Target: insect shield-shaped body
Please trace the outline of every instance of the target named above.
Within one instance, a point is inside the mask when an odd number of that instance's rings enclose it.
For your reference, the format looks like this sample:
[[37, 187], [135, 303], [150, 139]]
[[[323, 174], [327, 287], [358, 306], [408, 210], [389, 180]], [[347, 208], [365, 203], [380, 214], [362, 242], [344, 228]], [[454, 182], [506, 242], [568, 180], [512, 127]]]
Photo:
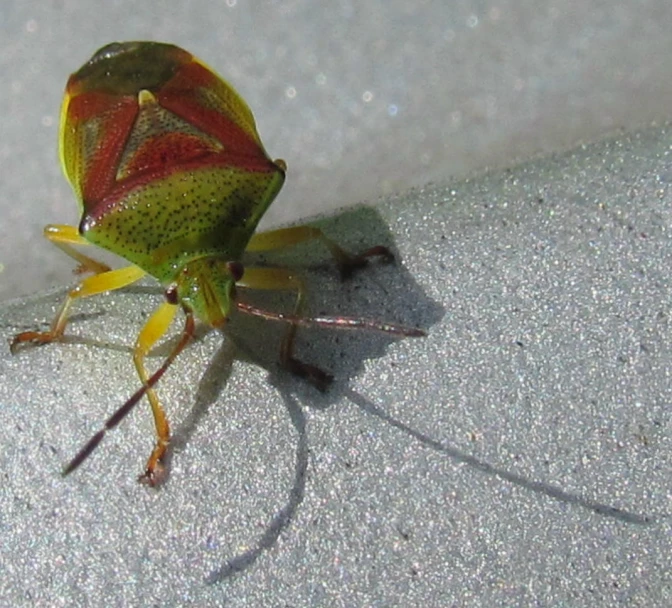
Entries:
[[[77, 299], [127, 286], [149, 273], [165, 286], [166, 301], [156, 310], [140, 332], [134, 350], [134, 361], [143, 386], [114, 414], [66, 467], [65, 474], [77, 468], [101, 441], [106, 431], [116, 426], [146, 394], [154, 416], [157, 440], [141, 479], [152, 485], [161, 480], [170, 435], [168, 422], [153, 387], [193, 335], [194, 317], [217, 328], [226, 322], [233, 307], [257, 316], [290, 323], [280, 349], [281, 364], [324, 389], [330, 377], [320, 370], [293, 358], [294, 337], [299, 324], [371, 329], [399, 336], [422, 336], [422, 331], [383, 323], [340, 317], [313, 319], [303, 316], [304, 294], [302, 281], [294, 273], [282, 268], [244, 268], [240, 262], [243, 252], [285, 247], [314, 238], [324, 242], [344, 275], [364, 264], [369, 256], [392, 257], [385, 247], [375, 247], [357, 256], [348, 253], [313, 226], [298, 226], [254, 235], [257, 224], [283, 184], [286, 166], [282, 160], [271, 161], [262, 147], [251, 111], [231, 86], [189, 53], [173, 45], [150, 42], [111, 43], [98, 51], [67, 83], [60, 124], [60, 155], [64, 172], [76, 195], [81, 213], [80, 226], [48, 225], [44, 235], [79, 263], [78, 272], [93, 272], [69, 292], [49, 331], [19, 333], [12, 342], [12, 351], [26, 343], [42, 344], [57, 340], [63, 335], [72, 303]], [[238, 300], [236, 288], [293, 290], [297, 302], [291, 315], [257, 309]], [[144, 366], [145, 355], [166, 332], [179, 306], [185, 311], [186, 319], [182, 337], [159, 369], [150, 377]], [[127, 259], [132, 265], [114, 270], [84, 254], [74, 246], [94, 244]]]
[[240, 258], [260, 219], [284, 183], [284, 162], [270, 160], [262, 147], [251, 111], [236, 91], [188, 52], [171, 45], [147, 42], [108, 45], [96, 53], [68, 82], [61, 120], [61, 155], [64, 171], [77, 196], [82, 212], [79, 232], [87, 241], [120, 255], [166, 285], [176, 283], [176, 297], [204, 321], [217, 327], [227, 318], [236, 276], [223, 263]]

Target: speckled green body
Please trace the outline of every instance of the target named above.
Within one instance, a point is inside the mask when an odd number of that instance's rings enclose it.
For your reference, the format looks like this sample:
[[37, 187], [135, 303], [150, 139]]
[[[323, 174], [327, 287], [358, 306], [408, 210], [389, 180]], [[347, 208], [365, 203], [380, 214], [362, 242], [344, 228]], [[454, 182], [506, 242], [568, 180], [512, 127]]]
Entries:
[[187, 264], [197, 259], [213, 256], [226, 261], [239, 260], [260, 219], [282, 184], [282, 174], [278, 173], [269, 181], [249, 180], [247, 173], [221, 167], [204, 167], [175, 173], [150, 182], [128, 192], [98, 219], [92, 220], [85, 218], [81, 231], [87, 240], [119, 255], [139, 266], [166, 285], [175, 280], [177, 272]]
[[78, 231], [85, 239], [130, 261], [165, 284], [175, 284], [181, 302], [210, 324], [228, 314], [228, 303], [235, 281], [227, 274], [226, 263], [239, 260], [257, 225], [284, 182], [285, 167], [282, 161], [272, 161], [263, 149], [250, 109], [229, 85], [189, 53], [172, 45], [149, 42], [111, 44], [97, 52], [68, 82], [61, 116], [60, 147], [63, 169], [78, 198], [82, 215]]

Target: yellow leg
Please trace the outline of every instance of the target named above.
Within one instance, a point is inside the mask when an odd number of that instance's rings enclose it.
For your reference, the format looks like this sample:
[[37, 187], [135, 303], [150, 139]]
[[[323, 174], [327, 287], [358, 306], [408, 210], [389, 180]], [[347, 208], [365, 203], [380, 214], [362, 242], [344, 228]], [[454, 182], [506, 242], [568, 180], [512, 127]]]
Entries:
[[393, 255], [387, 247], [381, 246], [375, 246], [357, 255], [349, 253], [332, 240], [327, 237], [321, 229], [313, 226], [303, 225], [264, 232], [253, 235], [245, 251], [256, 252], [292, 246], [311, 240], [320, 240], [329, 250], [336, 263], [343, 279], [349, 277], [353, 271], [365, 265], [368, 258], [377, 256], [381, 257], [386, 261], [393, 261]]
[[68, 314], [73, 301], [79, 298], [87, 297], [108, 291], [117, 290], [139, 280], [146, 273], [137, 266], [129, 266], [123, 268], [100, 273], [82, 280], [78, 285], [69, 292], [52, 323], [50, 330], [46, 332], [37, 332], [33, 331], [23, 332], [15, 336], [10, 346], [10, 350], [13, 354], [19, 345], [24, 343], [43, 344], [58, 340], [63, 334], [68, 318]]
[[44, 236], [65, 253], [76, 260], [79, 264], [78, 268], [74, 271], [78, 274], [88, 271], [92, 272], [96, 274], [107, 272], [110, 270], [109, 266], [99, 262], [81, 253], [71, 245], [83, 245], [90, 246], [91, 244], [80, 235], [76, 227], [67, 225], [57, 225], [49, 224], [44, 229]]
[[[148, 385], [149, 376], [144, 365], [144, 358], [160, 338], [165, 334], [174, 318], [177, 309], [177, 305], [164, 302], [151, 316], [139, 334], [135, 345], [133, 357], [138, 374], [144, 386]], [[150, 387], [145, 391], [153, 413], [157, 439], [155, 446], [148, 460], [145, 473], [139, 478], [150, 485], [155, 485], [163, 476], [164, 468], [162, 463], [168, 448], [170, 436], [169, 424], [154, 389]]]
[[[293, 312], [294, 316], [301, 316], [305, 309], [305, 288], [302, 279], [289, 270], [280, 268], [253, 268], [246, 268], [243, 278], [235, 284], [240, 287], [267, 290], [284, 290], [296, 292], [296, 299]], [[297, 328], [296, 324], [290, 324], [281, 344], [280, 351], [280, 361], [283, 366], [293, 373], [306, 379], [312, 383], [320, 390], [325, 390], [333, 378], [317, 367], [301, 362], [294, 357], [294, 347]]]

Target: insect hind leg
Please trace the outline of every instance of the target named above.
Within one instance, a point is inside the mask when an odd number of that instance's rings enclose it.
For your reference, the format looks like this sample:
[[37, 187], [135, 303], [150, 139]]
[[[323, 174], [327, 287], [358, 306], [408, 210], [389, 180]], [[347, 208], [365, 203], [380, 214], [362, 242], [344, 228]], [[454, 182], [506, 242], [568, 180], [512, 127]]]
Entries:
[[322, 230], [316, 227], [307, 225], [301, 225], [259, 233], [253, 235], [245, 251], [256, 252], [288, 247], [312, 240], [319, 240], [327, 247], [335, 261], [343, 280], [347, 279], [358, 269], [366, 265], [371, 257], [378, 257], [388, 264], [394, 260], [394, 256], [388, 248], [381, 245], [375, 246], [357, 254], [352, 254], [324, 234]]

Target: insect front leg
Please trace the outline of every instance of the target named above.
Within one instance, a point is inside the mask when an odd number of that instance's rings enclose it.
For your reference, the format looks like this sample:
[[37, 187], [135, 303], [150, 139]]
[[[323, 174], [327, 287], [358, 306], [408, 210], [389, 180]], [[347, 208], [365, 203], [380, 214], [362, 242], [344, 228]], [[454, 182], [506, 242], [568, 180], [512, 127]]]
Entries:
[[[134, 363], [139, 376], [144, 386], [148, 385], [149, 376], [144, 365], [145, 358], [148, 353], [167, 331], [174, 318], [178, 305], [165, 301], [152, 315], [146, 323], [137, 338], [133, 355]], [[169, 446], [170, 434], [169, 424], [154, 389], [150, 387], [146, 390], [146, 395], [151, 407], [156, 431], [156, 444], [148, 460], [145, 471], [139, 478], [141, 482], [154, 486], [162, 482], [165, 476], [164, 460]]]
[[[253, 268], [246, 268], [243, 278], [237, 282], [237, 286], [247, 288], [269, 290], [276, 290], [295, 291], [296, 299], [293, 311], [294, 316], [300, 317], [305, 312], [305, 287], [301, 278], [289, 270], [280, 268]], [[323, 392], [334, 378], [319, 368], [301, 361], [294, 357], [294, 349], [297, 327], [293, 322], [289, 326], [281, 343], [280, 352], [280, 363], [292, 373], [306, 379]]]
[[320, 240], [329, 250], [337, 265], [342, 279], [348, 279], [354, 271], [366, 265], [370, 257], [380, 257], [386, 262], [394, 261], [394, 256], [386, 246], [375, 246], [355, 255], [348, 252], [335, 242], [326, 236], [322, 230], [314, 226], [302, 225], [264, 232], [253, 235], [245, 251], [254, 252], [264, 251], [292, 246], [311, 240]]
[[52, 323], [50, 330], [46, 332], [29, 331], [20, 333], [14, 337], [10, 345], [10, 350], [14, 354], [21, 345], [28, 343], [39, 345], [59, 340], [63, 335], [72, 303], [79, 298], [88, 297], [105, 292], [119, 289], [135, 282], [144, 276], [145, 272], [137, 266], [130, 266], [101, 273], [84, 279], [74, 288], [68, 294]]

